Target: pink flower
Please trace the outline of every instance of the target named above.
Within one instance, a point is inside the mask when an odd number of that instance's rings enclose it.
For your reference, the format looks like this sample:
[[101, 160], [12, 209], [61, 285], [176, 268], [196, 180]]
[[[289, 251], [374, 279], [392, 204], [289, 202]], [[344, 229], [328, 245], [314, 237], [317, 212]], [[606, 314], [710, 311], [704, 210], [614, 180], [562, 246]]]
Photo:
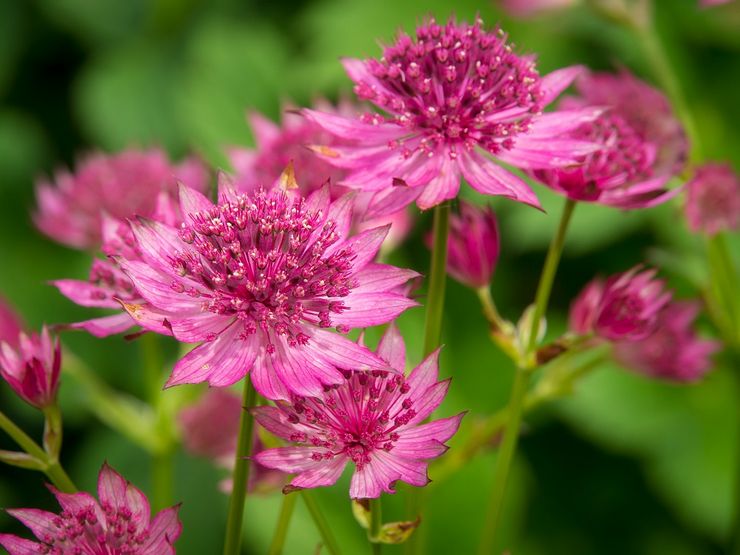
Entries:
[[531, 173], [535, 178], [556, 191], [574, 200], [594, 202], [626, 209], [644, 208], [664, 202], [677, 194], [680, 189], [669, 190], [664, 187], [670, 178], [680, 172], [685, 162], [688, 147], [684, 131], [663, 94], [624, 70], [620, 74], [595, 73], [582, 76], [577, 82], [580, 98], [565, 98], [561, 105], [565, 109], [575, 109], [598, 105], [610, 109], [593, 121], [582, 124], [570, 134], [572, 138], [601, 144], [602, 148], [586, 155], [580, 160], [581, 164], [573, 167], [537, 170]]
[[558, 167], [573, 163], [595, 147], [590, 143], [558, 136], [594, 118], [600, 111], [589, 108], [543, 115], [542, 109], [559, 95], [581, 70], [576, 67], [566, 68], [539, 78], [532, 56], [516, 56], [501, 30], [486, 31], [480, 19], [472, 25], [451, 20], [445, 25], [439, 25], [432, 19], [417, 29], [415, 39], [401, 33], [394, 45], [386, 47], [381, 59], [344, 59], [345, 69], [354, 82], [357, 96], [374, 104], [389, 115], [369, 113], [355, 119], [304, 109], [305, 116], [340, 138], [357, 142], [349, 146], [329, 146], [319, 149], [325, 160], [350, 172], [341, 183], [366, 191], [376, 191], [375, 214], [390, 213], [414, 201], [425, 210], [457, 195], [461, 174], [472, 187], [484, 194], [503, 196], [536, 206], [540, 203], [524, 180], [500, 166], [497, 161], [528, 169]]
[[18, 347], [14, 348], [10, 343], [0, 340], [0, 374], [10, 386], [24, 401], [37, 408], [42, 409], [54, 403], [58, 389], [61, 360], [60, 344], [58, 338], [53, 341], [45, 325], [40, 336], [36, 334], [28, 335], [22, 332], [18, 336], [17, 343]]
[[[348, 188], [336, 184], [344, 180], [349, 171], [331, 165], [309, 147], [313, 145], [348, 145], [354, 142], [336, 138], [314, 122], [298, 114], [286, 111], [280, 127], [257, 113], [250, 113], [249, 120], [257, 143], [256, 149], [232, 148], [229, 153], [230, 160], [236, 172], [234, 180], [235, 186], [240, 192], [253, 192], [260, 187], [269, 189], [276, 183], [288, 165], [293, 164], [296, 180], [302, 195], [307, 196], [329, 182], [332, 199], [336, 199], [349, 192]], [[404, 209], [374, 217], [370, 204], [375, 193], [359, 193], [354, 201], [353, 228], [359, 231], [392, 223], [391, 229], [383, 245], [384, 250], [392, 250], [404, 240], [413, 225], [411, 215]], [[346, 117], [351, 117], [355, 110], [350, 102], [341, 102], [336, 108], [327, 102], [319, 101], [315, 107], [323, 112]]]
[[[221, 467], [232, 470], [234, 465], [240, 416], [243, 409], [239, 396], [225, 388], [214, 388], [208, 390], [198, 402], [180, 411], [178, 418], [185, 448], [190, 453], [211, 459]], [[269, 491], [284, 484], [285, 474], [267, 468], [252, 460], [248, 486], [250, 492]], [[255, 432], [252, 453], [257, 454], [264, 449], [258, 433]], [[221, 489], [230, 493], [232, 486], [230, 478], [222, 482]]]
[[733, 0], [700, 0], [699, 3], [700, 7], [705, 8], [706, 8], [719, 5], [727, 4]]
[[546, 11], [569, 8], [577, 4], [579, 0], [501, 0], [501, 7], [512, 16], [523, 18], [530, 18]]
[[697, 170], [694, 177], [687, 185], [685, 212], [690, 229], [695, 232], [703, 232], [709, 235], [714, 235], [722, 231], [732, 231], [737, 230], [740, 223], [740, 180], [728, 164], [721, 164], [713, 163], [704, 165]]
[[32, 541], [8, 534], [0, 534], [0, 544], [12, 555], [30, 555], [39, 553], [121, 555], [125, 554], [148, 555], [175, 554], [174, 543], [179, 537], [182, 527], [177, 515], [178, 506], [163, 510], [151, 520], [149, 503], [145, 495], [105, 463], [100, 472], [98, 482], [98, 495], [100, 502], [86, 492], [71, 494], [62, 493], [49, 486], [62, 508], [62, 512], [57, 514], [37, 509], [12, 509], [7, 511], [29, 528], [39, 541]]
[[0, 342], [5, 342], [15, 349], [18, 345], [18, 338], [23, 328], [20, 318], [4, 299], [0, 296]]
[[238, 195], [225, 179], [221, 182], [220, 201], [217, 206], [195, 191], [181, 186], [181, 206], [187, 222], [178, 229], [143, 217], [131, 225], [141, 252], [141, 260], [121, 257], [117, 260], [148, 304], [121, 303], [141, 327], [160, 333], [170, 333], [181, 342], [203, 342], [177, 363], [167, 386], [206, 381], [215, 386], [230, 386], [250, 372], [256, 390], [269, 399], [288, 399], [290, 394], [320, 395], [324, 385], [342, 382], [341, 368], [387, 369], [384, 362], [364, 347], [326, 329], [334, 326], [340, 331], [386, 323], [417, 303], [393, 290], [418, 274], [413, 271], [372, 263], [388, 228], [371, 229], [353, 237], [348, 236], [352, 208], [349, 196], [331, 203], [327, 186], [305, 199], [277, 190]]
[[699, 304], [691, 301], [677, 301], [669, 304], [660, 312], [655, 331], [644, 339], [633, 342], [619, 342], [615, 344], [614, 354], [616, 359], [626, 366], [632, 368], [649, 376], [684, 382], [696, 381], [705, 375], [711, 368], [710, 356], [721, 348], [721, 344], [715, 341], [703, 340], [697, 337], [693, 329], [693, 324], [699, 312]]
[[257, 461], [267, 467], [296, 474], [290, 485], [301, 488], [310, 488], [334, 484], [350, 460], [356, 467], [350, 486], [350, 497], [354, 499], [378, 497], [383, 492], [394, 493], [394, 482], [401, 480], [416, 486], [428, 484], [427, 460], [440, 456], [448, 449], [444, 444], [457, 430], [463, 414], [422, 424], [445, 398], [450, 380], [438, 382], [438, 351], [432, 354], [404, 379], [405, 357], [404, 342], [395, 326], [391, 324], [378, 346], [377, 352], [398, 374], [378, 370], [370, 373], [345, 370], [342, 383], [330, 386], [317, 397], [292, 396], [289, 400], [278, 402], [276, 407], [264, 406], [253, 409], [257, 421], [271, 433], [299, 445], [265, 450], [254, 457]]
[[203, 190], [208, 186], [207, 172], [201, 163], [194, 159], [188, 159], [178, 166], [172, 165], [162, 151], [157, 149], [143, 150], [130, 149], [114, 155], [93, 153], [80, 162], [76, 172], [58, 171], [54, 183], [43, 178], [37, 186], [38, 209], [34, 216], [34, 221], [40, 230], [54, 240], [74, 248], [94, 250], [100, 246], [102, 239], [102, 220], [104, 213], [112, 218], [122, 220], [137, 215], [149, 216], [155, 209], [160, 191], [175, 193], [177, 179], [196, 189]]
[[452, 277], [461, 283], [475, 289], [487, 286], [491, 281], [498, 257], [500, 248], [497, 222], [494, 212], [490, 207], [482, 208], [460, 200], [459, 207], [459, 214], [452, 214], [450, 218], [450, 230], [448, 240], [448, 251], [447, 270]]
[[639, 266], [621, 274], [615, 275], [604, 281], [597, 279], [588, 284], [572, 304], [570, 316], [570, 326], [572, 331], [582, 335], [593, 333], [600, 337], [610, 340], [634, 341], [643, 339], [652, 333], [657, 323], [659, 313], [671, 298], [671, 293], [665, 291], [663, 281], [654, 279], [656, 270], [640, 270]]

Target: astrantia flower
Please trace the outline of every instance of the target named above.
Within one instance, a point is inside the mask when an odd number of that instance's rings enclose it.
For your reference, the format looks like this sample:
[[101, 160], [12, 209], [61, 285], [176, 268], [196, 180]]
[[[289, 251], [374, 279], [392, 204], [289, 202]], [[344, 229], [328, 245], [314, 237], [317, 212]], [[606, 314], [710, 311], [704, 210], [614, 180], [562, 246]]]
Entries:
[[443, 444], [457, 432], [463, 414], [422, 424], [441, 403], [447, 392], [449, 381], [438, 382], [438, 352], [433, 353], [404, 379], [402, 372], [405, 366], [405, 346], [396, 326], [390, 326], [380, 343], [377, 352], [398, 374], [383, 371], [365, 372], [345, 371], [343, 382], [329, 387], [317, 397], [292, 397], [274, 407], [264, 406], [253, 409], [257, 421], [273, 434], [298, 445], [264, 450], [254, 458], [265, 466], [296, 474], [290, 484], [295, 487], [310, 488], [335, 484], [348, 462], [354, 463], [355, 469], [350, 488], [350, 498], [376, 498], [384, 491], [393, 494], [395, 481], [400, 480], [416, 486], [428, 484], [427, 469], [428, 460], [442, 455], [448, 448]]
[[669, 179], [681, 170], [686, 159], [687, 143], [685, 134], [664, 95], [624, 70], [619, 74], [597, 74], [583, 75], [577, 82], [580, 98], [565, 98], [561, 105], [565, 109], [576, 109], [595, 105], [609, 108], [595, 121], [584, 123], [571, 133], [571, 137], [600, 144], [600, 149], [585, 156], [573, 167], [534, 171], [532, 176], [556, 191], [574, 200], [594, 202], [629, 209], [649, 207], [664, 202], [676, 195], [679, 189], [669, 190], [664, 187]]
[[604, 281], [597, 279], [588, 284], [572, 304], [570, 316], [570, 326], [572, 331], [582, 335], [593, 333], [600, 337], [614, 341], [621, 340], [634, 341], [647, 337], [655, 328], [659, 313], [670, 300], [672, 293], [665, 291], [663, 281], [654, 279], [656, 270], [641, 270], [637, 267], [622, 274], [615, 275]]
[[337, 368], [385, 369], [387, 365], [370, 351], [327, 329], [334, 326], [340, 331], [386, 323], [417, 303], [393, 291], [418, 273], [372, 262], [388, 230], [379, 227], [348, 238], [352, 200], [346, 196], [332, 203], [326, 186], [306, 199], [277, 190], [239, 195], [223, 180], [218, 206], [188, 187], [181, 187], [181, 207], [186, 220], [179, 230], [154, 220], [140, 219], [131, 225], [141, 252], [141, 260], [117, 259], [147, 304], [122, 303], [139, 325], [158, 333], [171, 333], [181, 342], [204, 342], [177, 363], [167, 385], [208, 381], [213, 386], [231, 385], [250, 372], [256, 390], [269, 399], [288, 399], [290, 393], [315, 396], [323, 391], [322, 384], [340, 383], [343, 377]]
[[482, 208], [460, 200], [459, 213], [450, 215], [450, 230], [448, 240], [448, 249], [447, 270], [454, 279], [472, 288], [476, 289], [487, 286], [491, 280], [499, 254], [499, 237], [497, 223], [495, 215], [490, 207]]
[[691, 301], [682, 301], [669, 303], [660, 313], [655, 331], [644, 339], [634, 342], [619, 342], [615, 344], [614, 353], [615, 358], [627, 367], [632, 368], [649, 376], [683, 382], [691, 382], [702, 378], [711, 368], [711, 355], [720, 349], [721, 343], [698, 338], [693, 328], [693, 324], [699, 312], [699, 304]]
[[86, 491], [67, 495], [49, 486], [63, 510], [58, 514], [36, 509], [12, 509], [7, 512], [18, 519], [32, 531], [38, 541], [32, 541], [8, 534], [0, 534], [0, 544], [12, 555], [29, 555], [43, 553], [66, 555], [80, 554], [99, 555], [163, 555], [176, 553], [173, 545], [180, 535], [182, 527], [177, 515], [178, 506], [163, 510], [151, 519], [149, 502], [144, 494], [106, 464], [100, 470], [98, 482], [98, 501]]
[[544, 12], [572, 7], [579, 3], [579, 0], [501, 0], [501, 5], [504, 10], [515, 17], [526, 18], [532, 17]]
[[328, 162], [350, 171], [342, 183], [364, 190], [376, 191], [376, 213], [391, 212], [415, 200], [420, 208], [427, 209], [457, 195], [462, 174], [472, 187], [485, 194], [500, 195], [537, 206], [538, 200], [525, 181], [500, 166], [498, 160], [520, 168], [550, 168], [576, 163], [578, 157], [594, 149], [592, 144], [558, 136], [597, 116], [598, 111], [591, 108], [543, 115], [542, 109], [559, 95], [580, 71], [577, 67], [559, 70], [540, 79], [532, 57], [516, 55], [501, 30], [487, 31], [479, 19], [473, 25], [452, 21], [440, 26], [433, 19], [417, 28], [415, 39], [402, 33], [393, 45], [386, 47], [381, 59], [348, 59], [343, 62], [360, 99], [370, 101], [387, 114], [366, 114], [354, 119], [312, 110], [302, 111], [308, 118], [342, 139], [357, 141], [353, 146], [330, 146], [318, 149]]
[[0, 342], [8, 343], [12, 347], [17, 347], [19, 336], [22, 330], [22, 326], [20, 318], [4, 299], [0, 296]]
[[158, 197], [163, 190], [174, 195], [178, 179], [198, 190], [205, 190], [208, 184], [207, 173], [203, 165], [195, 159], [188, 159], [179, 165], [172, 165], [161, 150], [130, 150], [112, 155], [97, 153], [88, 156], [80, 162], [75, 173], [60, 171], [56, 174], [54, 182], [41, 180], [37, 187], [38, 208], [33, 219], [39, 229], [54, 240], [72, 247], [82, 249], [96, 249], [102, 244], [102, 218], [105, 213], [111, 218], [122, 220], [138, 215], [149, 216], [155, 209]]
[[[338, 185], [347, 175], [349, 171], [331, 165], [315, 152], [309, 149], [309, 145], [348, 145], [353, 142], [335, 137], [314, 122], [295, 113], [287, 112], [279, 126], [257, 113], [249, 114], [249, 120], [256, 142], [256, 149], [234, 148], [229, 151], [229, 158], [236, 172], [234, 179], [235, 187], [241, 192], [253, 192], [260, 187], [269, 188], [278, 181], [288, 165], [292, 164], [297, 185], [305, 197], [329, 182], [332, 200], [336, 199], [349, 192], [348, 188]], [[392, 225], [382, 247], [389, 251], [402, 242], [411, 228], [412, 218], [408, 211], [403, 209], [378, 217], [373, 217], [368, 211], [374, 193], [359, 193], [354, 201], [353, 228], [359, 231], [388, 224]], [[316, 109], [339, 116], [350, 117], [355, 111], [355, 107], [345, 100], [336, 107], [327, 102], [317, 102]]]
[[740, 179], [728, 164], [706, 164], [698, 169], [694, 177], [687, 185], [687, 192], [685, 206], [686, 217], [691, 230], [695, 232], [703, 232], [709, 235], [714, 235], [722, 231], [735, 231], [740, 224]]
[[58, 389], [61, 360], [60, 344], [58, 338], [53, 341], [45, 325], [40, 335], [20, 333], [17, 339], [17, 347], [13, 347], [13, 343], [0, 341], [0, 374], [16, 393], [28, 403], [37, 408], [42, 409], [54, 403]]

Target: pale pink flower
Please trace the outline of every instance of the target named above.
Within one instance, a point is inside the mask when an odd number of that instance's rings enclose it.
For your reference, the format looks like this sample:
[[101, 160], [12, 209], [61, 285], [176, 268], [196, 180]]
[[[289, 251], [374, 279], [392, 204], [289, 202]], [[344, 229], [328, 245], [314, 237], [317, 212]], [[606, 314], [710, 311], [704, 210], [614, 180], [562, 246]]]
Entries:
[[572, 111], [543, 114], [542, 110], [566, 88], [580, 71], [578, 67], [562, 69], [541, 78], [536, 70], [533, 57], [515, 55], [505, 33], [498, 29], [486, 31], [480, 18], [472, 25], [451, 20], [445, 25], [439, 25], [432, 19], [417, 28], [415, 38], [401, 33], [393, 45], [385, 47], [381, 59], [345, 59], [344, 65], [360, 99], [370, 101], [387, 114], [367, 113], [355, 119], [313, 110], [302, 110], [306, 117], [341, 139], [357, 142], [349, 146], [332, 145], [316, 149], [328, 162], [350, 171], [341, 184], [376, 193], [372, 203], [374, 215], [390, 213], [414, 201], [424, 210], [457, 196], [462, 175], [472, 187], [484, 194], [500, 195], [536, 206], [540, 203], [525, 181], [500, 165], [499, 161], [520, 168], [530, 169], [558, 167], [573, 163], [595, 147], [591, 143], [559, 136], [598, 116], [599, 111], [589, 107]]
[[175, 194], [178, 180], [198, 190], [205, 190], [208, 185], [208, 174], [202, 163], [195, 159], [187, 159], [179, 165], [171, 164], [164, 152], [158, 149], [140, 150], [130, 149], [117, 154], [93, 153], [82, 159], [74, 173], [63, 170], [57, 172], [53, 182], [43, 178], [37, 185], [38, 208], [34, 216], [34, 221], [40, 230], [54, 240], [75, 248], [96, 250], [103, 240], [102, 219], [104, 214], [113, 219], [124, 220], [135, 215], [149, 216], [154, 211], [161, 191]]
[[416, 486], [425, 486], [429, 481], [427, 474], [428, 460], [442, 455], [448, 448], [443, 444], [457, 432], [463, 414], [423, 423], [444, 399], [450, 380], [438, 382], [438, 351], [432, 354], [404, 379], [405, 349], [403, 340], [395, 326], [391, 324], [380, 342], [376, 353], [399, 373], [382, 371], [358, 372], [346, 368], [342, 383], [326, 387], [317, 397], [292, 396], [289, 400], [278, 402], [276, 407], [264, 406], [253, 409], [257, 421], [271, 433], [299, 445], [265, 450], [255, 456], [257, 461], [267, 467], [297, 474], [290, 483], [293, 487], [310, 488], [335, 484], [349, 461], [356, 465], [349, 492], [352, 499], [379, 497], [382, 492], [394, 493], [394, 483], [400, 480]]
[[330, 201], [328, 188], [323, 188], [306, 199], [277, 190], [239, 195], [224, 177], [218, 206], [184, 185], [180, 188], [181, 206], [186, 222], [178, 229], [143, 217], [131, 225], [141, 252], [141, 259], [116, 258], [148, 304], [121, 303], [141, 327], [160, 333], [170, 333], [185, 343], [203, 342], [176, 364], [167, 386], [206, 381], [215, 386], [228, 386], [250, 373], [256, 389], [269, 399], [288, 399], [291, 392], [308, 396], [322, 393], [324, 384], [340, 383], [343, 378], [338, 368], [386, 369], [386, 364], [369, 350], [327, 329], [333, 327], [343, 331], [386, 323], [417, 302], [393, 291], [418, 273], [372, 262], [388, 230], [380, 227], [350, 237], [351, 197]]
[[45, 325], [40, 335], [36, 334], [27, 335], [21, 331], [16, 339], [17, 347], [5, 341], [0, 341], [0, 374], [15, 392], [19, 396], [28, 403], [37, 408], [42, 409], [54, 403], [57, 395], [61, 362], [61, 350], [58, 338], [53, 340]]
[[734, 0], [700, 0], [699, 3], [700, 7], [704, 8], [716, 6], [730, 3], [730, 2]]
[[[461, 283], [475, 289], [487, 286], [491, 281], [499, 255], [500, 243], [497, 222], [494, 212], [490, 207], [483, 208], [460, 200], [459, 207], [459, 213], [453, 213], [450, 218], [450, 227], [448, 241], [448, 249], [447, 270], [452, 277]], [[431, 237], [427, 237], [427, 243], [431, 245]]]
[[9, 534], [0, 534], [0, 544], [12, 555], [32, 555], [40, 553], [67, 555], [78, 554], [101, 555], [175, 555], [174, 543], [180, 535], [182, 527], [177, 515], [178, 506], [163, 510], [151, 519], [149, 502], [144, 494], [105, 463], [100, 472], [98, 482], [98, 501], [86, 492], [66, 494], [49, 487], [63, 510], [59, 514], [37, 509], [11, 509], [7, 511], [31, 530], [39, 541], [33, 541]]
[[698, 168], [694, 176], [686, 186], [687, 190], [685, 206], [685, 213], [690, 229], [695, 232], [703, 232], [711, 236], [723, 231], [732, 231], [737, 230], [740, 223], [740, 179], [728, 164], [710, 163]]
[[672, 294], [666, 291], [664, 281], [655, 279], [656, 270], [643, 270], [638, 266], [624, 273], [613, 276], [604, 281], [598, 278], [589, 283], [573, 302], [570, 315], [570, 327], [572, 331], [582, 335], [593, 333], [599, 337], [613, 341], [622, 340], [633, 341], [646, 338], [655, 328], [659, 313], [670, 300]]
[[574, 200], [592, 202], [627, 209], [645, 208], [664, 202], [677, 194], [681, 188], [670, 190], [665, 187], [669, 179], [680, 172], [686, 160], [688, 145], [684, 131], [663, 94], [623, 69], [619, 74], [597, 73], [585, 74], [576, 81], [580, 96], [566, 98], [560, 105], [565, 109], [576, 109], [595, 105], [609, 109], [592, 122], [584, 123], [571, 133], [572, 138], [591, 141], [600, 144], [601, 148], [583, 157], [580, 164], [572, 167], [533, 171], [532, 176], [554, 190]]
[[638, 341], [626, 342], [617, 342], [614, 347], [614, 355], [617, 360], [626, 366], [652, 377], [685, 382], [693, 382], [703, 377], [712, 368], [711, 355], [719, 350], [721, 346], [720, 342], [700, 339], [692, 328], [700, 308], [699, 303], [690, 301], [677, 301], [669, 304], [660, 312], [655, 329], [649, 336]]
[[11, 307], [4, 298], [0, 297], [0, 342], [5, 342], [15, 349], [18, 345], [18, 339], [23, 327], [20, 317]]
[[508, 13], [513, 16], [521, 18], [530, 18], [538, 15], [543, 12], [553, 11], [572, 7], [578, 4], [580, 0], [500, 0], [501, 7]]

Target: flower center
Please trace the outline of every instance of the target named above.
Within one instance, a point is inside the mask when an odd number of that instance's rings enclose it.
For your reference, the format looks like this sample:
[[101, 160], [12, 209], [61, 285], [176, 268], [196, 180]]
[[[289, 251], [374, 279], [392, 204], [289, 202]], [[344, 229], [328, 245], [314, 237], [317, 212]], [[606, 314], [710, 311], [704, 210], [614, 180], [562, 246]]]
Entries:
[[[445, 145], [454, 153], [456, 145], [469, 149], [477, 145], [492, 153], [511, 148], [515, 134], [527, 131], [531, 115], [542, 110], [540, 78], [531, 59], [514, 54], [503, 31], [485, 32], [479, 19], [474, 25], [449, 23], [442, 27], [432, 20], [417, 29], [415, 41], [407, 35], [401, 35], [395, 44], [385, 48], [383, 58], [365, 61], [377, 83], [360, 82], [354, 89], [358, 97], [372, 102], [394, 115], [391, 121], [408, 129], [414, 136], [390, 144], [390, 148], [401, 148], [402, 155], [409, 156], [415, 151], [430, 153]], [[380, 116], [366, 115], [364, 119], [371, 123]]]
[[240, 195], [235, 201], [223, 203], [211, 210], [191, 215], [191, 224], [183, 224], [179, 232], [185, 249], [171, 258], [172, 267], [184, 279], [172, 281], [173, 291], [203, 298], [203, 308], [217, 314], [233, 316], [243, 324], [242, 339], [260, 330], [286, 336], [290, 345], [305, 344], [309, 339], [301, 330], [301, 322], [307, 322], [324, 327], [331, 327], [331, 314], [341, 312], [346, 308], [341, 300], [358, 284], [351, 276], [354, 254], [350, 248], [331, 248], [340, 238], [334, 221], [325, 220], [321, 211], [309, 211], [301, 198], [292, 201], [282, 192], [269, 195], [261, 190], [252, 196]]

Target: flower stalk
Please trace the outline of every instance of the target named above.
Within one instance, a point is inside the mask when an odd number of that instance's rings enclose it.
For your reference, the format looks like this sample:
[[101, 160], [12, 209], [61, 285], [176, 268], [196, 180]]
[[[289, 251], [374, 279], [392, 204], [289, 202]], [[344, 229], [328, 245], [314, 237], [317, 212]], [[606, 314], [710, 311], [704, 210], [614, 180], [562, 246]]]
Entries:
[[251, 464], [248, 458], [251, 454], [254, 419], [250, 410], [256, 403], [256, 391], [247, 377], [244, 381], [243, 404], [243, 411], [241, 415], [233, 476], [233, 486], [228, 513], [224, 549], [224, 555], [238, 555], [241, 551], [242, 532], [244, 507], [247, 491], [247, 486]]
[[297, 496], [293, 494], [288, 494], [283, 496], [281, 507], [275, 531], [268, 553], [270, 555], [281, 555], [285, 545], [287, 533], [297, 500]]
[[340, 555], [341, 552], [327, 520], [313, 496], [309, 490], [302, 490], [300, 493], [313, 520], [320, 534], [325, 547], [330, 555]]
[[380, 555], [382, 543], [378, 542], [382, 524], [382, 504], [381, 497], [369, 499], [370, 507], [370, 527], [368, 532], [368, 536], [371, 543], [372, 553], [374, 555]]
[[440, 344], [446, 282], [447, 248], [449, 229], [450, 205], [446, 202], [434, 207], [433, 226], [433, 241], [426, 309], [424, 340], [424, 357], [435, 350]]

